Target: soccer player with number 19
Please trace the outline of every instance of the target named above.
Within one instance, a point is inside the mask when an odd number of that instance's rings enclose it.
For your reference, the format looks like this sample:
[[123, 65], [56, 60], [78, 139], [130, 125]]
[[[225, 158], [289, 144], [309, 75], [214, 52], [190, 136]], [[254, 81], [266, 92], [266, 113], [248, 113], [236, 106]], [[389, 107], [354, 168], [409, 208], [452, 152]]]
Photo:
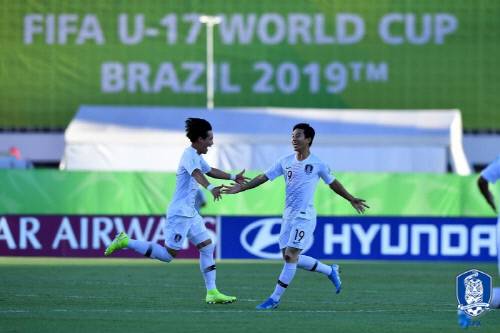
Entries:
[[[498, 213], [497, 207], [495, 203], [495, 199], [492, 193], [490, 192], [488, 184], [490, 183], [494, 184], [498, 180], [500, 179], [500, 156], [498, 156], [496, 160], [489, 164], [481, 173], [478, 179], [477, 184], [480, 191], [483, 196], [495, 213]], [[500, 308], [500, 288], [498, 287], [493, 289], [493, 294], [491, 302], [491, 307], [496, 308]], [[498, 273], [500, 276], [500, 216], [499, 214], [497, 224], [497, 244], [498, 266]]]
[[330, 279], [334, 285], [338, 294], [341, 290], [341, 279], [338, 265], [329, 266], [309, 256], [301, 254], [302, 250], [310, 245], [316, 224], [316, 214], [313, 203], [316, 186], [320, 177], [336, 193], [348, 201], [358, 213], [363, 213], [367, 207], [365, 200], [354, 197], [330, 173], [329, 167], [309, 151], [316, 133], [309, 124], [301, 123], [294, 126], [292, 134], [292, 143], [295, 153], [282, 158], [266, 172], [256, 177], [247, 183], [237, 183], [223, 189], [223, 193], [233, 194], [254, 188], [268, 181], [273, 180], [279, 176], [283, 176], [286, 183], [286, 199], [279, 239], [279, 244], [285, 263], [274, 290], [270, 297], [256, 308], [260, 310], [268, 310], [277, 308], [281, 297], [294, 277], [297, 267], [307, 270], [322, 273]]

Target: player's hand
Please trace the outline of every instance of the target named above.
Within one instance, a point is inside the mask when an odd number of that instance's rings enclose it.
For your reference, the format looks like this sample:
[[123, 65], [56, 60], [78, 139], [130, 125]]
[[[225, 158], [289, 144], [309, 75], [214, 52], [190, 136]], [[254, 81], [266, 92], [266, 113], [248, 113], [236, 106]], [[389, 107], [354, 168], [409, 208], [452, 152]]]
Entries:
[[222, 188], [225, 186], [223, 185], [220, 186], [214, 187], [211, 191], [212, 194], [214, 198], [214, 201], [218, 201], [218, 200], [222, 199], [221, 193], [222, 195]]
[[240, 173], [237, 174], [235, 178], [235, 182], [239, 184], [243, 184], [249, 181], [251, 179], [249, 178], [244, 176], [245, 170], [244, 168]]
[[357, 198], [353, 198], [350, 202], [353, 207], [359, 214], [364, 213], [364, 212], [366, 209], [367, 208], [371, 208], [366, 204], [364, 199]]
[[234, 194], [238, 193], [242, 191], [242, 185], [237, 183], [233, 183], [232, 186], [229, 186], [223, 185], [223, 188], [222, 193], [227, 194]]

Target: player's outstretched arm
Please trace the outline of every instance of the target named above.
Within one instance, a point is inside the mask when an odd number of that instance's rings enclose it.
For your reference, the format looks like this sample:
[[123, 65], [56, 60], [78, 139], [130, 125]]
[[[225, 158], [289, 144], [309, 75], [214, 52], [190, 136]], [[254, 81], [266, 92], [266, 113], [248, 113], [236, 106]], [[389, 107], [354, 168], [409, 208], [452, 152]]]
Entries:
[[224, 186], [224, 189], [221, 191], [225, 194], [234, 194], [251, 189], [257, 187], [266, 182], [270, 179], [264, 174], [260, 174], [248, 182], [241, 184], [236, 183], [231, 186]]
[[477, 185], [481, 193], [487, 202], [492, 208], [495, 212], [496, 213], [497, 213], [497, 209], [495, 203], [494, 197], [492, 193], [490, 192], [487, 180], [481, 176], [480, 176], [477, 181]]
[[208, 176], [214, 178], [219, 179], [232, 180], [239, 184], [242, 184], [250, 180], [250, 178], [244, 176], [245, 170], [244, 168], [240, 173], [233, 175], [225, 172], [216, 168], [211, 168], [210, 172], [207, 173]]
[[368, 208], [370, 207], [366, 204], [364, 199], [357, 198], [352, 196], [343, 186], [338, 180], [334, 180], [329, 186], [335, 193], [341, 196], [345, 199], [350, 202], [353, 207], [358, 213], [363, 213], [367, 207]]
[[215, 186], [209, 183], [209, 182], [202, 172], [198, 169], [195, 169], [192, 173], [192, 175], [199, 184], [211, 192], [213, 196], [216, 201], [221, 199], [221, 191], [223, 186]]

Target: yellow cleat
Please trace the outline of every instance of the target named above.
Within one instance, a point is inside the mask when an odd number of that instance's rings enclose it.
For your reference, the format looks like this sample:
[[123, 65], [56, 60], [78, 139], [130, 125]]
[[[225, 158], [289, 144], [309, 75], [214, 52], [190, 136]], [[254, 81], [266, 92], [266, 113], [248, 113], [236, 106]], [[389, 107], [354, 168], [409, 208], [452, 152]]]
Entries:
[[128, 235], [124, 232], [122, 230], [115, 238], [112, 242], [106, 249], [104, 253], [105, 257], [110, 255], [117, 250], [119, 250], [127, 247], [128, 245], [129, 239]]
[[228, 296], [221, 293], [216, 289], [211, 290], [207, 291], [206, 299], [205, 299], [207, 304], [226, 304], [236, 302], [237, 298], [233, 296]]

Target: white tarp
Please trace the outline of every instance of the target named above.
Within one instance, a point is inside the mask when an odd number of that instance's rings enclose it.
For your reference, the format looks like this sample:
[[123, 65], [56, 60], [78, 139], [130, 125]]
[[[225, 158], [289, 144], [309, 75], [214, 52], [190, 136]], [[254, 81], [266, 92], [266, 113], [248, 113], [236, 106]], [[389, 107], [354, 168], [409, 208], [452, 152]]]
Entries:
[[212, 166], [227, 170], [245, 169], [262, 171], [266, 169], [281, 156], [293, 152], [290, 141], [292, 128], [298, 122], [309, 122], [316, 130], [312, 151], [326, 162], [336, 171], [371, 172], [420, 172], [445, 173], [449, 161], [457, 174], [469, 174], [470, 169], [462, 149], [462, 129], [461, 116], [458, 110], [410, 111], [262, 108], [217, 108], [209, 111], [203, 108], [100, 106], [81, 106], [65, 133], [65, 149], [62, 168], [74, 170], [129, 170], [176, 171], [181, 154], [189, 142], [184, 133], [184, 120], [189, 117], [204, 118], [211, 122], [214, 132], [214, 144], [205, 158]]

